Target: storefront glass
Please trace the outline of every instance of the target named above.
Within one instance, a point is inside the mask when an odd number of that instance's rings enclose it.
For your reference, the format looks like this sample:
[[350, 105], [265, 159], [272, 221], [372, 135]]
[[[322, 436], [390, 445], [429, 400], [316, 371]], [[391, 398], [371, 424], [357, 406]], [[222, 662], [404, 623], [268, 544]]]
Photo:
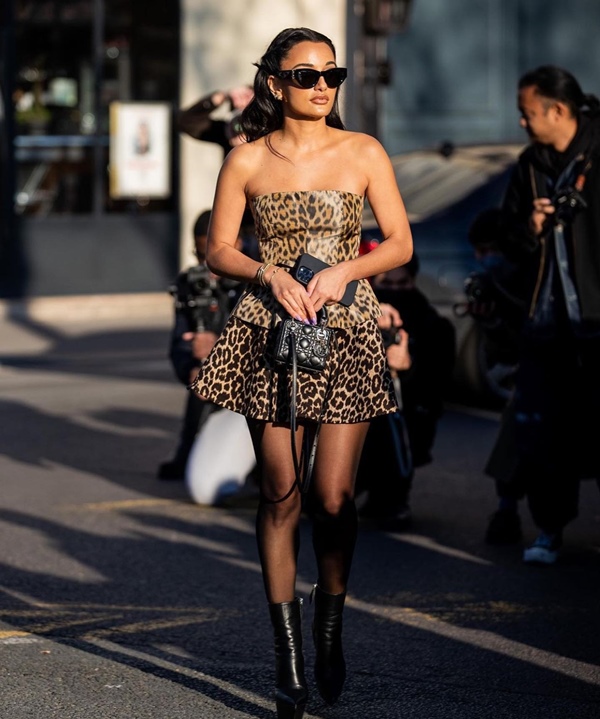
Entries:
[[15, 171], [15, 214], [19, 216], [44, 217], [58, 214], [172, 212], [177, 208], [173, 190], [169, 197], [157, 199], [143, 198], [111, 199], [108, 188], [109, 105], [113, 101], [165, 102], [176, 107], [178, 87], [178, 25], [179, 3], [133, 0], [15, 0], [15, 75], [13, 88]]

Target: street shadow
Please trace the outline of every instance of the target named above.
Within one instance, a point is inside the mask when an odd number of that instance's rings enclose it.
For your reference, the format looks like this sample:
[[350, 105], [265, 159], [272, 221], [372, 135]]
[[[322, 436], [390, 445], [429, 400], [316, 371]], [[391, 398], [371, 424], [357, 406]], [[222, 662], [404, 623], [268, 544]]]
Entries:
[[[590, 668], [598, 661], [597, 565], [535, 574], [520, 566], [503, 566], [463, 548], [435, 542], [419, 544], [386, 532], [360, 531], [345, 621], [345, 644], [350, 676], [340, 704], [327, 709], [312, 686], [311, 717], [347, 718], [350, 706], [353, 716], [377, 719], [398, 717], [395, 707], [403, 706], [403, 715], [431, 718], [513, 716], [515, 705], [527, 719], [564, 716], [592, 719], [600, 701], [600, 680], [593, 681]], [[260, 719], [273, 716], [270, 697], [273, 672], [272, 639], [254, 540], [254, 512], [213, 510], [176, 505], [113, 508], [106, 523], [94, 507], [59, 508], [59, 517], [42, 517], [18, 511], [0, 510], [0, 531], [35, 535], [43, 553], [36, 571], [21, 569], [13, 562], [0, 562], [0, 608], [3, 622], [19, 630], [82, 650], [197, 692], [232, 709]], [[308, 520], [302, 519], [299, 582], [306, 588], [316, 577]], [[304, 588], [306, 633], [305, 656], [311, 667], [315, 653], [308, 639], [312, 611]], [[565, 657], [577, 663], [580, 676], [565, 667]], [[448, 714], [448, 707], [459, 703], [463, 711]], [[242, 695], [246, 693], [261, 697], [261, 705]], [[92, 532], [75, 527], [89, 524], [101, 531]]]
[[157, 466], [174, 451], [181, 420], [156, 412], [117, 409], [86, 413], [85, 420], [50, 414], [27, 404], [8, 400], [0, 400], [0, 414], [4, 418], [0, 438], [0, 454], [22, 464], [43, 468], [55, 465], [103, 478], [130, 490], [141, 492], [146, 495], [164, 498], [185, 499], [188, 495], [181, 481], [161, 481], [156, 478]]
[[49, 370], [54, 372], [84, 374], [104, 377], [135, 378], [178, 383], [168, 357], [170, 329], [150, 327], [101, 330], [93, 330], [88, 333], [71, 336], [44, 323], [27, 318], [20, 318], [17, 325], [52, 343], [46, 351], [37, 353], [3, 354], [0, 348], [0, 363], [4, 366], [24, 370]]

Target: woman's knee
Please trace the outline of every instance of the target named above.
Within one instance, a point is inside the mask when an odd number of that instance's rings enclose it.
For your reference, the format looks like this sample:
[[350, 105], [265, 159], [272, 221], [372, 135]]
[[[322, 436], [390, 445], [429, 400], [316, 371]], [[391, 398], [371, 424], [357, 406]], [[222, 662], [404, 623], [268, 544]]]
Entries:
[[328, 493], [323, 496], [317, 496], [315, 504], [315, 514], [322, 519], [335, 519], [344, 515], [354, 507], [354, 501], [351, 493], [345, 491], [337, 493]]
[[261, 514], [275, 527], [284, 526], [299, 522], [302, 509], [300, 495], [296, 488], [292, 494], [284, 499], [278, 497], [266, 495], [261, 498], [260, 507]]

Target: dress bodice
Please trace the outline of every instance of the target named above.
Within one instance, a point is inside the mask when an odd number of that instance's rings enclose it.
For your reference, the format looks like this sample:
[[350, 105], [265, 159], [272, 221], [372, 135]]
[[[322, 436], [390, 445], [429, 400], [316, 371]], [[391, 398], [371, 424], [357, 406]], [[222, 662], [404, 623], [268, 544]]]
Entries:
[[[339, 190], [319, 190], [315, 191], [292, 191], [263, 194], [252, 199], [250, 204], [255, 224], [257, 240], [261, 261], [291, 267], [299, 255], [306, 252], [331, 265], [358, 257], [364, 199], [361, 195]], [[380, 312], [379, 304], [368, 281], [364, 279], [359, 282], [354, 302], [349, 308], [338, 304], [328, 307], [329, 325], [333, 327], [349, 327], [379, 316]], [[273, 321], [273, 311], [282, 317], [286, 314], [268, 289], [253, 284], [248, 286], [233, 310], [233, 314], [243, 320], [268, 327]]]

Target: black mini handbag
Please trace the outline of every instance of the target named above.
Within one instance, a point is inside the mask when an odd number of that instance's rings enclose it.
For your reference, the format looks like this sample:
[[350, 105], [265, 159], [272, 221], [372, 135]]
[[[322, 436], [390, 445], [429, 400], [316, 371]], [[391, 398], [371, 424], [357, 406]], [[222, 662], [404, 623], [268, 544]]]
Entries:
[[284, 365], [312, 372], [320, 372], [324, 370], [330, 353], [334, 330], [327, 326], [327, 313], [324, 307], [318, 314], [318, 321], [316, 325], [306, 324], [293, 318], [284, 319], [280, 324], [276, 341], [274, 359], [277, 364]]
[[[327, 320], [327, 312], [324, 306], [317, 315], [318, 321], [316, 325], [308, 325], [292, 318], [287, 318], [280, 323], [275, 345], [274, 362], [280, 366], [292, 370], [292, 378], [290, 404], [291, 449], [296, 479], [293, 486], [286, 495], [275, 502], [283, 501], [290, 495], [296, 484], [303, 495], [308, 492], [315, 459], [321, 422], [329, 392], [329, 377], [327, 381], [327, 391], [311, 444], [307, 431], [304, 436], [304, 447], [301, 460], [297, 456], [295, 438], [298, 425], [296, 416], [298, 381], [298, 371], [303, 370], [313, 373], [320, 373], [325, 369], [334, 337], [334, 330], [326, 326]], [[304, 465], [304, 473], [301, 472], [301, 465]]]

